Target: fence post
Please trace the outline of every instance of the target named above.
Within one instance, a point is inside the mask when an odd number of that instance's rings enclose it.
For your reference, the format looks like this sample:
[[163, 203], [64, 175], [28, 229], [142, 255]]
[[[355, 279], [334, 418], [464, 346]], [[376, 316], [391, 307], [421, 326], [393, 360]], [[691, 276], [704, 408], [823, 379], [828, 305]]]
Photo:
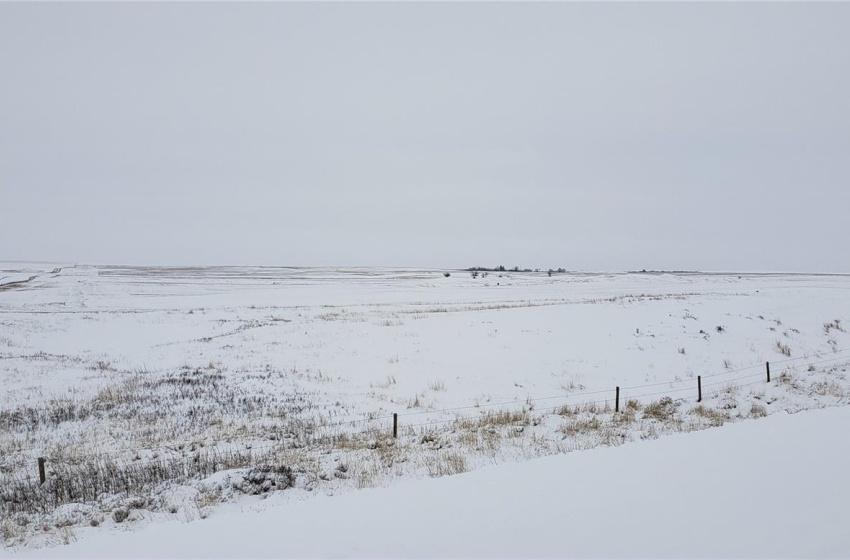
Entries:
[[393, 413], [393, 438], [397, 438], [398, 422], [398, 415], [397, 413]]
[[615, 412], [619, 412], [619, 407], [620, 387], [616, 385], [615, 398]]
[[766, 362], [766, 366], [767, 382], [770, 383], [770, 369], [769, 362]]
[[45, 459], [42, 457], [38, 457], [38, 467], [40, 484], [44, 484], [46, 479], [45, 470]]
[[697, 403], [701, 402], [702, 398], [701, 380], [701, 376], [697, 376], [698, 386], [698, 398]]

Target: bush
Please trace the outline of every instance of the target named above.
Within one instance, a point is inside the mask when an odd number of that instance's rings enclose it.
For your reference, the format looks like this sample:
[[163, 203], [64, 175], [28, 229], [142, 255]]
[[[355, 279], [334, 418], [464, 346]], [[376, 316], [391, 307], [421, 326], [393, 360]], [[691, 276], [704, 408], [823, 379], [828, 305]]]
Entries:
[[294, 482], [294, 478], [291, 467], [279, 465], [278, 466], [264, 465], [264, 466], [251, 469], [245, 476], [243, 482], [239, 485], [239, 489], [246, 494], [255, 494], [265, 493], [274, 490], [282, 490], [293, 487]]

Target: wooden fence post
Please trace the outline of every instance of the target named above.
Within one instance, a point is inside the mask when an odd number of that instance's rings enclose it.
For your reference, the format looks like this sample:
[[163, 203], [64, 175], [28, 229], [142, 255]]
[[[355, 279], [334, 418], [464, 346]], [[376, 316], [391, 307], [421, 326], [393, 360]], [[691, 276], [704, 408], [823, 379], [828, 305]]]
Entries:
[[45, 459], [42, 457], [38, 457], [38, 467], [40, 484], [44, 484], [46, 480], [45, 469]]
[[616, 385], [615, 398], [615, 412], [619, 412], [620, 389], [620, 388], [621, 387], [617, 386]]
[[393, 413], [393, 438], [397, 438], [398, 424], [398, 415], [397, 413]]
[[701, 380], [701, 376], [697, 376], [698, 384], [698, 398], [697, 403], [701, 402], [702, 398]]
[[767, 382], [770, 383], [770, 369], [769, 362], [766, 362], [766, 368]]

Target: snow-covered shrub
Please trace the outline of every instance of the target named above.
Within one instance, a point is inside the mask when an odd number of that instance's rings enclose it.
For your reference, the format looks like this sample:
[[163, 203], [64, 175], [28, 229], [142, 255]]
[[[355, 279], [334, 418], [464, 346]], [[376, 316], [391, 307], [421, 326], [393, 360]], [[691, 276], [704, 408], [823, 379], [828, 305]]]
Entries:
[[291, 468], [283, 465], [264, 465], [264, 466], [253, 468], [246, 473], [242, 482], [238, 485], [238, 489], [247, 494], [255, 494], [265, 493], [274, 490], [282, 490], [293, 487], [294, 481], [294, 476]]
[[113, 520], [117, 523], [121, 523], [126, 520], [129, 516], [129, 511], [125, 508], [118, 508], [113, 513]]

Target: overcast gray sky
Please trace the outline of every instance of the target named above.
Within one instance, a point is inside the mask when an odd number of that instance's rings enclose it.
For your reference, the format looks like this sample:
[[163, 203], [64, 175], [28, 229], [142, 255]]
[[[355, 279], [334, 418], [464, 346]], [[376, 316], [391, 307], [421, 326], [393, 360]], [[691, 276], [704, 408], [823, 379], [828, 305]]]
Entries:
[[850, 271], [848, 224], [850, 173], [850, 4], [4, 4], [0, 8], [0, 259], [139, 264], [394, 265], [453, 267], [501, 264], [579, 270], [668, 269]]

